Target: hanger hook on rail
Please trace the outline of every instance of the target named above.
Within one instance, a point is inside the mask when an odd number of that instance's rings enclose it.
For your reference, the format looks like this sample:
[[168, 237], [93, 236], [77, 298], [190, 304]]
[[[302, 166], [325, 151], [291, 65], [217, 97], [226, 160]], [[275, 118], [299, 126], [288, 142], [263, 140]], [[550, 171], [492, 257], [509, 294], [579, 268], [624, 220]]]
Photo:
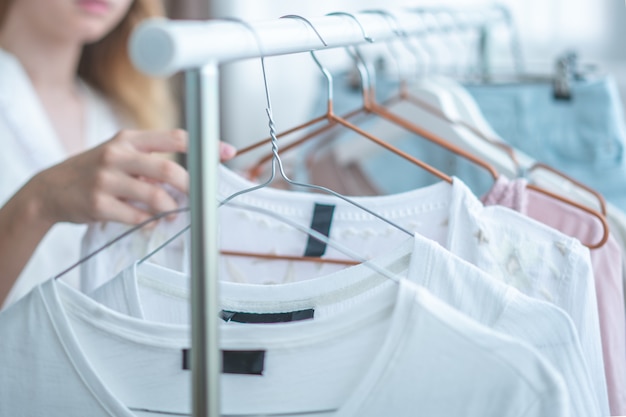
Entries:
[[[353, 51], [348, 47], [345, 48], [348, 54], [355, 60], [361, 79], [363, 94], [364, 104], [367, 104], [369, 99], [369, 94], [375, 89], [375, 81], [371, 78], [369, 69], [358, 48], [354, 46]], [[327, 16], [346, 16], [352, 19], [359, 27], [365, 41], [372, 44], [374, 41], [366, 32], [364, 27], [359, 19], [354, 14], [346, 12], [333, 12], [326, 15]]]
[[[327, 90], [327, 99], [330, 104], [333, 100], [333, 77], [329, 70], [323, 66], [323, 65], [319, 60], [313, 50], [309, 51], [311, 56], [318, 67], [323, 74], [326, 80]], [[328, 46], [327, 42], [323, 38], [313, 24], [306, 18], [302, 16], [290, 14], [280, 17], [281, 19], [285, 18], [296, 19], [300, 20], [309, 25], [316, 34], [324, 46]]]
[[[410, 46], [406, 45], [408, 35], [406, 31], [401, 28], [397, 17], [387, 10], [381, 9], [370, 9], [362, 11], [363, 13], [380, 15], [384, 17], [393, 34], [404, 44], [406, 48], [410, 50]], [[403, 75], [403, 69], [400, 61], [401, 56], [391, 42], [388, 42], [389, 51], [398, 71], [398, 78], [401, 83], [406, 81]], [[420, 65], [416, 59], [416, 67]]]
[[367, 34], [363, 26], [356, 16], [354, 14], [346, 12], [332, 12], [325, 15], [328, 16], [346, 16], [350, 18], [356, 22], [360, 29], [362, 33], [363, 37], [367, 42], [372, 43], [374, 42], [374, 39]]
[[441, 73], [443, 68], [442, 68], [440, 48], [436, 45], [431, 44], [435, 39], [435, 42], [441, 28], [434, 15], [435, 11], [431, 11], [424, 9], [417, 9], [409, 9], [408, 11], [417, 15], [420, 17], [424, 26], [424, 41], [422, 45], [426, 50], [429, 60], [430, 65], [425, 72], [425, 76], [431, 73]]
[[302, 16], [293, 14], [288, 14], [290, 15], [285, 15], [280, 17], [280, 19], [283, 19], [287, 18], [300, 20], [308, 24], [308, 25], [314, 32], [320, 40], [325, 47], [328, 46], [328, 45], [314, 25], [306, 18]]

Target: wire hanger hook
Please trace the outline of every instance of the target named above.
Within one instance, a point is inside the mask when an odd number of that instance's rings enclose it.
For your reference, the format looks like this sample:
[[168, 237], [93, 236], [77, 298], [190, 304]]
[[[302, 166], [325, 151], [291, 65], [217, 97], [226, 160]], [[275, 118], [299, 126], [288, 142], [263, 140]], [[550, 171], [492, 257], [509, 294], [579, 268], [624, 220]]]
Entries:
[[356, 22], [360, 29], [362, 33], [363, 37], [367, 42], [372, 43], [374, 42], [374, 39], [367, 35], [367, 34], [363, 26], [356, 16], [354, 14], [346, 12], [332, 12], [327, 14], [325, 15], [327, 16], [345, 16], [349, 17]]
[[[384, 17], [390, 29], [395, 36], [405, 44], [407, 41], [408, 34], [400, 26], [397, 18], [393, 14], [386, 10], [382, 9], [369, 9], [361, 12], [364, 13], [379, 15]], [[397, 68], [400, 82], [404, 81], [402, 66], [400, 60], [400, 55], [395, 47], [389, 41], [388, 45], [391, 56]], [[409, 50], [410, 46], [404, 46]]]
[[[361, 79], [363, 91], [364, 103], [369, 99], [367, 94], [374, 89], [374, 80], [371, 79], [370, 73], [365, 60], [361, 55], [358, 48], [355, 46], [352, 52], [349, 46], [345, 48], [348, 53], [355, 61], [357, 65]], [[327, 16], [346, 16], [352, 19], [359, 27], [365, 41], [372, 44], [374, 41], [366, 32], [364, 27], [359, 19], [354, 14], [346, 12], [333, 12], [326, 15]]]
[[[329, 70], [321, 63], [313, 50], [311, 50], [310, 54], [312, 58], [320, 70], [323, 74], [327, 82], [327, 100], [332, 103], [333, 97], [333, 77]], [[281, 19], [285, 18], [296, 19], [303, 21], [311, 27], [318, 37], [324, 46], [329, 46], [312, 23], [306, 18], [302, 16], [291, 14], [280, 17]]]

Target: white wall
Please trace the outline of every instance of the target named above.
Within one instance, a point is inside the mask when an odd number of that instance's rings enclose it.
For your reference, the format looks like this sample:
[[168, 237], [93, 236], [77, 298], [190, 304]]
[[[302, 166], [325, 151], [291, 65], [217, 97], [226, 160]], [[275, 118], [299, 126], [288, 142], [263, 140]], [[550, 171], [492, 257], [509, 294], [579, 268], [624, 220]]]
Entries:
[[[623, 91], [626, 92], [626, 10], [624, 2], [620, 0], [506, 0], [498, 2], [510, 8], [520, 31], [526, 67], [534, 72], [552, 72], [554, 57], [569, 48], [578, 51], [582, 61], [595, 63], [616, 76]], [[224, 138], [240, 146], [253, 142], [267, 136], [268, 131], [265, 113], [265, 104], [259, 60], [253, 60], [231, 65], [225, 69], [223, 84], [224, 109], [223, 130]], [[312, 99], [318, 94], [316, 80], [318, 71], [307, 55], [266, 59], [267, 71], [275, 117], [278, 130], [284, 130], [310, 117]], [[317, 16], [333, 11], [356, 11], [368, 8], [441, 5], [439, 1], [367, 0], [346, 0], [340, 1], [320, 0], [313, 2], [290, 0], [220, 0], [211, 5], [212, 17], [235, 16], [250, 20], [273, 19], [285, 14], [300, 14], [306, 16]], [[477, 0], [448, 0], [445, 5], [464, 7], [486, 5], [492, 2]], [[508, 59], [505, 49], [500, 48], [501, 58]], [[333, 63], [344, 62], [338, 54]]]

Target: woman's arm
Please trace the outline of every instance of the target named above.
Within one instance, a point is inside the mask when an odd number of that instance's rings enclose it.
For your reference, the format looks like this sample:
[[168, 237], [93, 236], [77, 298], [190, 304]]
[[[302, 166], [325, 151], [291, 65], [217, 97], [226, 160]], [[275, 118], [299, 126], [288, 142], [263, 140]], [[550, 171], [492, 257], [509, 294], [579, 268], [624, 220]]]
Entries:
[[0, 210], [0, 305], [2, 305], [14, 283], [39, 244], [51, 227], [54, 224], [43, 217], [43, 201], [34, 192], [30, 181], [8, 201]]
[[[184, 193], [188, 191], [188, 173], [174, 161], [150, 154], [154, 152], [162, 153], [187, 152], [187, 134], [181, 130], [164, 132], [144, 131], [123, 131], [107, 142], [37, 174], [0, 209], [0, 305], [4, 302], [11, 288], [40, 242], [53, 225], [59, 222], [86, 223], [98, 221], [115, 221], [136, 225], [157, 213], [177, 208], [177, 204], [159, 184], [166, 182]], [[236, 153], [232, 147], [222, 144], [220, 155], [224, 161]], [[141, 203], [142, 208], [128, 202]]]

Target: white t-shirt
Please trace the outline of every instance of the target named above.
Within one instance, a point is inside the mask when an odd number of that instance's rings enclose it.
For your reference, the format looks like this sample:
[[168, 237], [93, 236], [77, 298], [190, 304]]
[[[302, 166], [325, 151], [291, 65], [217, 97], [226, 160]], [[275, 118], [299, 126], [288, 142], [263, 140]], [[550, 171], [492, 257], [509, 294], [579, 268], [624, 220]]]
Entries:
[[[423, 286], [434, 295], [470, 318], [494, 330], [525, 342], [534, 347], [563, 377], [570, 396], [571, 415], [581, 417], [602, 416], [581, 349], [576, 331], [568, 316], [558, 308], [548, 303], [525, 296], [512, 287], [501, 283], [427, 239], [417, 236], [408, 240], [398, 249], [385, 256], [376, 258], [376, 264], [406, 277], [410, 281]], [[351, 286], [367, 288], [382, 284], [381, 280], [365, 273], [357, 273], [358, 267], [311, 280], [268, 286], [221, 282], [220, 294], [224, 309], [231, 312], [259, 314], [276, 313], [314, 307], [314, 319], [334, 314], [352, 302], [340, 290]], [[153, 264], [145, 263], [130, 267], [115, 278], [97, 289], [91, 296], [98, 302], [124, 314], [149, 321], [173, 324], [189, 324], [189, 280], [187, 275]], [[302, 299], [314, 300], [316, 304], [302, 304]]]
[[[582, 348], [602, 412], [608, 416], [608, 399], [601, 346], [597, 305], [589, 251], [579, 241], [516, 212], [500, 206], [484, 206], [458, 178], [454, 178], [452, 185], [442, 182], [401, 194], [377, 197], [355, 197], [355, 201], [402, 226], [437, 242], [454, 254], [475, 265], [493, 277], [515, 287], [525, 294], [554, 304], [569, 315], [578, 333]], [[369, 259], [387, 248], [399, 246], [406, 238], [406, 234], [359, 209], [332, 196], [265, 188], [236, 197], [238, 201], [266, 209], [304, 225], [310, 225], [315, 203], [335, 206], [329, 237]], [[225, 206], [220, 209], [220, 244], [222, 249], [302, 256], [307, 245], [307, 236], [285, 224], [263, 215]], [[304, 280], [333, 272], [342, 267], [337, 265], [286, 261], [263, 261], [255, 258], [221, 257], [220, 280], [264, 284], [273, 284]], [[120, 269], [113, 271], [111, 265], [121, 268], [128, 266], [145, 253], [139, 254], [133, 248], [145, 247], [146, 239], [138, 234], [119, 245], [115, 245], [85, 264], [81, 273], [81, 287], [88, 292], [113, 277]], [[93, 227], [85, 237], [82, 250], [86, 253], [98, 246], [94, 242], [107, 241], [125, 228], [111, 223], [105, 227]], [[225, 167], [220, 168], [219, 192], [223, 197], [253, 185]], [[158, 253], [163, 259], [169, 251], [176, 253], [165, 266], [184, 271], [188, 261], [183, 238]], [[183, 215], [172, 223], [164, 222], [157, 226], [151, 243], [156, 246], [180, 230], [188, 221]], [[329, 247], [323, 257], [345, 259], [345, 255]]]
[[[358, 287], [346, 288], [344, 292], [353, 301], [341, 310], [314, 320], [258, 326], [229, 323], [222, 326], [220, 343], [223, 349], [234, 351], [247, 350], [264, 351], [261, 375], [222, 374], [223, 413], [227, 415], [257, 415], [278, 414], [289, 416], [314, 411], [326, 416], [361, 417], [389, 415], [397, 417], [422, 415], [447, 417], [457, 415], [468, 417], [564, 417], [570, 415], [568, 394], [561, 377], [533, 348], [482, 326], [452, 309], [418, 286], [404, 280], [399, 284], [389, 281], [372, 289]], [[37, 287], [26, 297], [0, 314], [0, 338], [3, 342], [3, 353], [0, 357], [0, 414], [15, 417], [39, 415], [53, 416], [154, 416], [166, 413], [189, 414], [190, 380], [188, 371], [182, 369], [181, 349], [189, 346], [188, 327], [147, 322], [113, 312], [61, 282], [51, 280]]]
[[[11, 196], [33, 176], [40, 171], [60, 162], [67, 158], [67, 152], [63, 147], [24, 69], [14, 56], [0, 49], [0, 142], [1, 146], [0, 159], [0, 206], [5, 204]], [[84, 225], [64, 224], [56, 224], [44, 238], [14, 285], [4, 304], [6, 306], [16, 301], [42, 280], [60, 272], [79, 259], [81, 237], [86, 229]], [[85, 129], [86, 146], [91, 147], [113, 136], [119, 129], [119, 124], [110, 105], [100, 95], [78, 80], [80, 90], [85, 103]], [[77, 286], [78, 273], [74, 271], [63, 279]]]

